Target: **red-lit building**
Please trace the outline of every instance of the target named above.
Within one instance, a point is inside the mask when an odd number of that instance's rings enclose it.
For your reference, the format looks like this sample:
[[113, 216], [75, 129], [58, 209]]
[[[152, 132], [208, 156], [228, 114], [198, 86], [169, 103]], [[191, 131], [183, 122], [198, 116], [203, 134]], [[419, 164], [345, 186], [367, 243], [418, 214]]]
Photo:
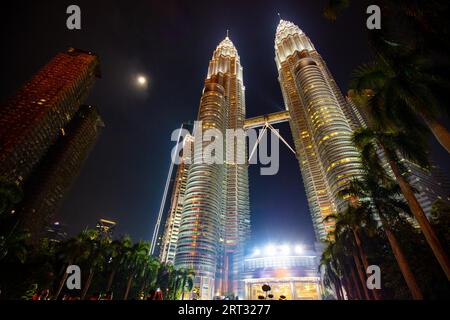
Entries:
[[82, 106], [88, 95], [96, 79], [100, 76], [99, 59], [94, 53], [71, 48], [65, 52], [58, 54], [9, 99], [0, 109], [0, 179], [20, 185], [26, 195], [16, 211], [22, 226], [30, 230], [35, 240], [58, 208], [65, 193], [79, 172], [83, 163], [96, 139], [100, 128], [103, 124], [95, 108], [90, 106]]
[[3, 179], [20, 184], [29, 177], [33, 170], [60, 135], [63, 128], [69, 123], [85, 100], [96, 78], [100, 76], [99, 61], [98, 57], [92, 53], [70, 48], [67, 52], [59, 53], [46, 65], [11, 98], [0, 109], [0, 175]]

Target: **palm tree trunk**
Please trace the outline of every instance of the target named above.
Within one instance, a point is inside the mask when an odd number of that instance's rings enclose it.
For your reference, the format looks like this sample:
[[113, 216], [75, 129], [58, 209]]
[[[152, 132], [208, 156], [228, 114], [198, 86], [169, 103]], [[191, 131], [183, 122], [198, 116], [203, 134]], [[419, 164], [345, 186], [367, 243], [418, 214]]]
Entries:
[[178, 275], [175, 281], [172, 293], [172, 300], [176, 300], [176, 296], [178, 289], [179, 282], [179, 278]]
[[422, 118], [425, 122], [435, 137], [437, 141], [441, 144], [441, 146], [445, 148], [448, 153], [450, 153], [450, 133], [446, 127], [440, 122], [435, 119], [431, 119], [428, 117], [422, 115]]
[[343, 283], [339, 277], [337, 278], [338, 284], [338, 289], [342, 300], [345, 300], [345, 298], [343, 290]]
[[360, 290], [359, 283], [357, 280], [356, 274], [354, 268], [351, 268], [351, 279], [352, 281], [355, 294], [355, 298], [359, 300], [363, 300], [362, 297], [361, 291]]
[[127, 283], [126, 292], [125, 290], [124, 298], [122, 299], [127, 300], [128, 298], [128, 297], [131, 287], [133, 278], [133, 274], [129, 276]]
[[382, 224], [389, 242], [398, 265], [414, 300], [423, 300], [423, 296], [421, 291], [412, 272], [409, 267], [409, 265], [401, 248], [394, 234], [388, 225], [386, 221], [382, 217]]
[[[144, 293], [145, 288], [147, 281], [147, 277], [148, 276], [144, 275], [144, 279], [142, 279], [142, 283], [140, 288], [139, 290], [139, 294]], [[144, 298], [145, 300], [145, 296], [144, 294]]]
[[[358, 249], [359, 255], [361, 259], [366, 273], [367, 273], [368, 267], [369, 266], [367, 257], [362, 246], [361, 239], [360, 239], [358, 231], [354, 229], [352, 229], [356, 244]], [[378, 295], [377, 289], [372, 289], [371, 293], [372, 291], [375, 300], [380, 300], [379, 293]]]
[[354, 299], [355, 294], [353, 288], [352, 290], [350, 281], [351, 282], [347, 275], [344, 275], [342, 279], [342, 283], [344, 287], [346, 295], [345, 293], [345, 296], [341, 290], [343, 298], [343, 299], [347, 298], [347, 300], [350, 300]]
[[337, 297], [338, 300], [343, 300], [342, 297], [340, 289], [340, 282], [338, 278], [336, 278], [333, 282], [335, 289], [335, 290]]
[[181, 299], [182, 300], [184, 300], [184, 295], [186, 283], [186, 276], [184, 276], [182, 284]]
[[94, 269], [92, 268], [91, 267], [89, 275], [87, 279], [83, 289], [82, 292], [80, 299], [83, 300], [84, 300], [86, 296], [92, 281], [94, 273]]
[[[54, 300], [57, 300], [68, 277], [68, 273], [65, 271], [67, 271], [67, 267], [63, 269], [63, 276], [58, 286], [58, 288], [56, 293], [54, 297]], [[68, 266], [72, 264], [72, 262], [70, 262], [69, 261]]]
[[115, 268], [114, 270], [111, 271], [108, 281], [106, 291], [107, 292], [111, 291], [112, 285], [116, 272]]
[[445, 251], [426, 216], [417, 199], [410, 184], [408, 182], [401, 174], [396, 162], [389, 157], [389, 163], [404, 196], [421, 229], [421, 230], [439, 263], [446, 275], [448, 280], [450, 281], [450, 261]]
[[371, 300], [366, 283], [366, 279], [365, 274], [362, 269], [362, 266], [358, 257], [355, 249], [353, 247], [352, 252], [353, 258], [355, 263], [359, 278], [361, 285], [363, 289], [364, 295], [366, 300]]

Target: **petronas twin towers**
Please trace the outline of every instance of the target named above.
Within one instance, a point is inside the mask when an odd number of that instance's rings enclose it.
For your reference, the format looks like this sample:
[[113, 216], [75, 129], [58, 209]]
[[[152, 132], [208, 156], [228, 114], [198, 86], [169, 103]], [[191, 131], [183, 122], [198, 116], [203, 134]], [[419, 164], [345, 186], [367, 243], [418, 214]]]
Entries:
[[[275, 38], [275, 60], [278, 68], [279, 78], [287, 112], [284, 120], [289, 121], [317, 238], [323, 240], [333, 228], [333, 224], [324, 224], [323, 218], [340, 207], [336, 195], [351, 178], [360, 174], [360, 166], [357, 152], [351, 143], [352, 128], [358, 125], [356, 111], [343, 97], [324, 62], [307, 36], [293, 23], [280, 19]], [[233, 294], [243, 298], [243, 286], [240, 277], [243, 268], [244, 246], [250, 234], [250, 224], [248, 164], [229, 160], [223, 164], [209, 164], [194, 160], [186, 171], [182, 199], [182, 209], [177, 211], [179, 217], [171, 220], [179, 223], [171, 223], [170, 228], [176, 227], [177, 237], [171, 233], [170, 241], [176, 241], [174, 263], [178, 267], [194, 269], [196, 275], [194, 285], [200, 299], [211, 299], [217, 295]], [[225, 129], [244, 129], [246, 124], [245, 89], [243, 82], [243, 71], [237, 50], [228, 36], [217, 46], [210, 62], [200, 103], [198, 117], [203, 131], [213, 128], [225, 133]], [[226, 150], [239, 154], [247, 159], [247, 150]], [[270, 122], [270, 114], [265, 119]], [[202, 142], [205, 146], [211, 142]]]
[[[238, 284], [239, 269], [243, 266], [243, 246], [250, 232], [250, 220], [247, 164], [226, 163], [222, 164], [208, 164], [195, 158], [201, 156], [201, 152], [194, 152], [194, 160], [188, 173], [175, 259], [175, 265], [181, 267], [192, 267], [196, 272], [196, 286], [200, 289], [201, 299], [211, 299], [213, 294], [231, 293], [238, 294]], [[231, 40], [227, 36], [216, 49], [210, 62], [200, 103], [198, 118], [202, 125], [202, 131], [213, 128], [219, 130], [225, 136], [225, 129], [243, 129], [245, 118], [245, 90], [239, 56]], [[210, 142], [203, 142], [205, 147]], [[236, 149], [230, 152], [236, 153]]]

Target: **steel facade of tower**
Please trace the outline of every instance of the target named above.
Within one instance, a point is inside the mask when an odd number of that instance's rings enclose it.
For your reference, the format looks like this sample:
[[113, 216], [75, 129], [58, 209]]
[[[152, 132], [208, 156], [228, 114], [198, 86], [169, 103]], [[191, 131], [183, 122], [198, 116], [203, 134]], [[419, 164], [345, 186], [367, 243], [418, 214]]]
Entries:
[[17, 209], [20, 226], [31, 231], [31, 241], [38, 240], [46, 225], [58, 209], [64, 195], [77, 175], [92, 146], [95, 142], [100, 128], [103, 124], [95, 108], [90, 106], [82, 106], [96, 80], [100, 75], [100, 63], [97, 55], [87, 51], [71, 48], [65, 52], [59, 53], [10, 98], [0, 109], [0, 175], [3, 179], [21, 186], [26, 196]]
[[20, 184], [26, 180], [40, 160], [57, 139], [61, 129], [67, 125], [83, 103], [95, 81], [100, 75], [99, 58], [94, 54], [77, 49], [71, 48], [66, 52], [60, 53], [46, 65], [11, 98], [0, 109], [0, 174], [3, 178]]
[[32, 240], [36, 242], [42, 235], [42, 232], [55, 216], [60, 207], [67, 192], [79, 174], [85, 161], [88, 157], [90, 152], [94, 146], [104, 125], [102, 120], [95, 107], [84, 105], [83, 104], [66, 127], [61, 129], [61, 133], [55, 144], [48, 150], [45, 156], [34, 170], [24, 187], [25, 196], [20, 206], [19, 212], [22, 222], [22, 227], [31, 231]]
[[[246, 157], [246, 150], [227, 149], [225, 144], [235, 145], [230, 141], [224, 141], [224, 150], [235, 153], [234, 160], [223, 164], [207, 164], [202, 161], [202, 151], [211, 142], [194, 143], [194, 160], [189, 169], [183, 206], [175, 259], [175, 267], [194, 268], [196, 275], [194, 286], [198, 288], [200, 299], [211, 299], [215, 295], [221, 295], [231, 293], [239, 295], [243, 288], [240, 284], [239, 273], [243, 265], [243, 245], [250, 232], [250, 214], [249, 209], [247, 164], [237, 164], [235, 160], [239, 157]], [[225, 137], [226, 129], [243, 129], [245, 118], [245, 99], [242, 69], [236, 48], [227, 36], [217, 47], [209, 64], [208, 72], [200, 102], [198, 121], [202, 121], [202, 127], [194, 129], [194, 140], [199, 140], [198, 132], [202, 135], [208, 129], [218, 130]]]
[[181, 162], [178, 166], [173, 187], [169, 211], [167, 216], [161, 241], [159, 256], [159, 260], [164, 263], [174, 264], [174, 262], [181, 221], [181, 217], [186, 188], [187, 179], [191, 160], [191, 152], [184, 152], [184, 150], [192, 150], [193, 144], [193, 138], [190, 134], [183, 138], [183, 153], [181, 157]]
[[339, 210], [346, 204], [337, 197], [339, 191], [346, 186], [349, 180], [361, 174], [361, 165], [358, 152], [351, 142], [351, 138], [354, 127], [352, 109], [346, 102], [325, 63], [307, 36], [292, 22], [280, 20], [276, 33], [275, 44], [275, 59], [279, 75], [279, 79], [286, 108], [290, 114], [290, 125], [310, 210], [317, 240], [326, 240], [329, 234], [334, 228], [334, 223], [322, 221], [326, 216]]

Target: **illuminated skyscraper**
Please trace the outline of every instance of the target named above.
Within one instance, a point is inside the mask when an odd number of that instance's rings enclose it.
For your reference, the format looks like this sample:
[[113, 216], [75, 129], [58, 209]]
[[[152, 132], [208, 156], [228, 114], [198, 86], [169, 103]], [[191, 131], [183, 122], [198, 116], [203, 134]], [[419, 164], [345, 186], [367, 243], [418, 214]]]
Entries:
[[113, 234], [117, 224], [115, 221], [113, 221], [105, 219], [101, 219], [97, 221], [96, 229], [99, 233], [101, 237], [109, 237], [111, 238]]
[[[175, 260], [176, 267], [194, 268], [196, 274], [195, 285], [199, 289], [200, 299], [210, 299], [216, 294], [232, 293], [236, 295], [243, 290], [243, 285], [240, 286], [239, 272], [243, 265], [243, 245], [249, 234], [250, 227], [247, 164], [237, 164], [237, 159], [246, 158], [246, 152], [231, 141], [226, 141], [234, 148], [226, 150], [236, 154], [233, 160], [224, 164], [206, 164], [201, 160], [202, 152], [197, 152], [200, 147], [204, 148], [211, 143], [207, 141], [202, 144], [195, 143], [194, 163], [189, 168]], [[225, 136], [226, 128], [243, 129], [245, 117], [245, 99], [242, 69], [238, 52], [228, 36], [217, 47], [210, 62], [200, 103], [198, 118], [202, 123], [202, 128], [196, 129], [202, 133], [209, 128], [217, 130]]]
[[22, 221], [21, 225], [32, 232], [32, 240], [38, 240], [42, 232], [56, 214], [60, 207], [67, 192], [79, 174], [84, 163], [97, 140], [101, 130], [104, 125], [95, 107], [91, 106], [81, 106], [79, 110], [74, 116], [72, 120], [61, 130], [60, 135], [56, 142], [50, 148], [29, 177], [24, 186], [25, 197], [20, 206], [19, 214]]
[[66, 52], [60, 53], [47, 64], [8, 101], [0, 109], [0, 176], [11, 182], [21, 183], [26, 180], [37, 164], [57, 139], [61, 131], [69, 122], [87, 97], [96, 77], [100, 77], [99, 59], [95, 54], [71, 48]]
[[67, 51], [59, 54], [46, 65], [11, 98], [0, 109], [0, 176], [8, 181], [21, 185], [25, 192], [25, 197], [18, 215], [22, 225], [31, 231], [33, 239], [36, 239], [58, 207], [64, 194], [78, 173], [81, 166], [96, 138], [101, 121], [94, 107], [81, 107], [96, 79], [100, 76], [99, 59], [95, 54], [71, 48]]
[[[181, 220], [181, 216], [185, 194], [187, 178], [191, 160], [190, 157], [192, 153], [183, 152], [181, 163], [178, 166], [172, 190], [172, 194], [169, 211], [166, 220], [160, 246], [159, 258], [161, 262], [173, 264], [174, 262]], [[193, 142], [193, 138], [191, 135], [187, 135], [183, 141], [183, 150], [192, 150]]]
[[354, 110], [348, 105], [321, 56], [316, 50], [308, 37], [292, 22], [280, 20], [276, 33], [275, 42], [275, 59], [279, 75], [279, 79], [286, 108], [289, 112], [291, 129], [309, 206], [317, 239], [325, 240], [329, 232], [333, 230], [334, 223], [322, 221], [326, 216], [339, 210], [344, 203], [337, 197], [339, 191], [345, 187], [349, 180], [360, 175], [361, 165], [358, 152], [352, 144], [351, 139], [353, 126], [352, 122]]

